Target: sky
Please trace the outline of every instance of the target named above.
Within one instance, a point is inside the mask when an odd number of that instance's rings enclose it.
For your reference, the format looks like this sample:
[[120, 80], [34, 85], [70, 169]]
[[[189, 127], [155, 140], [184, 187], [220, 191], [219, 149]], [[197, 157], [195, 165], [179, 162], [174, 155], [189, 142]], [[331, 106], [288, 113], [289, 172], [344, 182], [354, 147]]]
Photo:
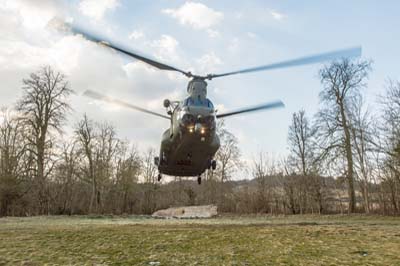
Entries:
[[[71, 97], [72, 109], [66, 129], [67, 135], [84, 113], [96, 121], [110, 121], [116, 128], [121, 138], [131, 141], [142, 151], [152, 147], [158, 150], [162, 132], [169, 126], [168, 121], [108, 104], [97, 102], [82, 96], [83, 91], [90, 89], [159, 112], [164, 112], [162, 105], [164, 99], [180, 99], [185, 98], [187, 79], [178, 73], [164, 72], [89, 42], [80, 37], [56, 32], [48, 23], [56, 18], [75, 23], [125, 46], [182, 69], [200, 74], [221, 73], [280, 61], [308, 55], [361, 45], [363, 52], [362, 59], [373, 59], [373, 69], [364, 92], [368, 107], [377, 110], [376, 98], [383, 93], [387, 79], [400, 80], [400, 73], [398, 69], [400, 40], [399, 1], [375, 1], [369, 0], [339, 1], [239, 1], [127, 0], [75, 0], [69, 1], [35, 0], [0, 0], [0, 106], [12, 106], [21, 95], [22, 80], [41, 66], [49, 64], [67, 76], [70, 86], [76, 92]], [[317, 73], [322, 64], [313, 65], [225, 77], [209, 81], [208, 95], [220, 112], [279, 99], [285, 103], [285, 108], [225, 119], [226, 127], [238, 138], [244, 161], [251, 161], [260, 151], [277, 156], [284, 156], [288, 153], [287, 132], [293, 112], [303, 109], [310, 118], [319, 109], [319, 94], [321, 87]]]

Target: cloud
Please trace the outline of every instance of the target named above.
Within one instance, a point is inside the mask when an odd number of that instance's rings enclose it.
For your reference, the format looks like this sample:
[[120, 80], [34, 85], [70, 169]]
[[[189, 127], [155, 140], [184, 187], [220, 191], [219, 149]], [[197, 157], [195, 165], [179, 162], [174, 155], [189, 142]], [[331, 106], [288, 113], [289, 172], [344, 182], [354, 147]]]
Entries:
[[206, 74], [214, 71], [218, 68], [217, 67], [223, 64], [222, 60], [213, 52], [212, 52], [202, 56], [202, 57], [196, 60], [196, 61], [198, 65], [198, 69], [204, 74]]
[[207, 33], [210, 38], [215, 38], [220, 36], [220, 33], [216, 30], [211, 29], [207, 29]]
[[[0, 27], [1, 31], [0, 46], [0, 79], [2, 83], [2, 91], [0, 99], [0, 106], [12, 106], [21, 95], [22, 79], [29, 77], [30, 73], [37, 71], [41, 66], [49, 64], [66, 75], [70, 85], [76, 94], [71, 96], [70, 101], [73, 110], [66, 128], [66, 132], [72, 132], [72, 128], [81, 117], [83, 113], [87, 113], [89, 117], [97, 121], [110, 120], [116, 127], [120, 137], [139, 143], [139, 148], [144, 150], [150, 147], [158, 147], [162, 130], [169, 126], [168, 121], [137, 112], [124, 108], [117, 108], [103, 104], [89, 105], [92, 100], [82, 96], [83, 91], [90, 89], [159, 112], [163, 113], [162, 100], [166, 98], [173, 98], [185, 93], [185, 80], [170, 78], [169, 73], [160, 71], [134, 60], [127, 62], [126, 58], [117, 53], [88, 41], [79, 36], [62, 36], [52, 33], [46, 26], [48, 21], [60, 12], [57, 6], [43, 6], [37, 11], [44, 15], [37, 23], [32, 24], [25, 14], [34, 16], [36, 8], [30, 1], [13, 0], [6, 2], [10, 5], [0, 5]], [[171, 36], [163, 35], [159, 39], [148, 42], [156, 49], [154, 55], [162, 55], [168, 60], [172, 55], [178, 64], [180, 59], [177, 49], [179, 42]]]
[[179, 57], [177, 47], [179, 46], [179, 42], [173, 37], [169, 35], [164, 34], [159, 39], [152, 41], [150, 45], [154, 48], [154, 53], [156, 57], [160, 60], [162, 60], [168, 62], [174, 62], [179, 61]]
[[257, 34], [256, 34], [253, 32], [247, 32], [247, 36], [252, 39], [257, 38]]
[[229, 52], [234, 53], [238, 51], [240, 47], [239, 39], [236, 37], [234, 37], [230, 42], [227, 48]]
[[214, 10], [201, 3], [191, 2], [187, 2], [180, 7], [176, 9], [166, 9], [162, 10], [162, 12], [178, 20], [180, 24], [191, 27], [195, 29], [207, 29], [212, 27], [219, 23], [224, 17], [223, 13]]
[[288, 17], [287, 16], [287, 15], [283, 13], [277, 11], [273, 9], [269, 9], [268, 12], [271, 17], [276, 20], [280, 21]]
[[139, 30], [135, 30], [129, 34], [128, 38], [132, 40], [133, 38], [133, 40], [137, 40], [143, 38], [144, 36], [144, 35], [143, 31]]
[[243, 17], [243, 13], [241, 12], [236, 12], [234, 15], [235, 18], [238, 19], [242, 19]]
[[116, 8], [119, 4], [119, 0], [81, 0], [78, 7], [79, 11], [84, 15], [96, 20], [98, 20], [102, 19], [105, 14], [108, 10], [112, 10]]
[[158, 48], [159, 52], [172, 55], [176, 53], [176, 48], [177, 48], [179, 44], [177, 40], [173, 37], [165, 34], [160, 37], [162, 38], [153, 41], [152, 44], [153, 47]]
[[[11, 19], [15, 22], [16, 21], [27, 29], [31, 30], [33, 29], [37, 30], [44, 27], [54, 16], [58, 16], [62, 14], [62, 3], [58, 1], [50, 0], [33, 1], [25, 0], [0, 0], [0, 11], [6, 12], [14, 18]], [[2, 26], [6, 20], [10, 21], [10, 18], [5, 18], [4, 21], [1, 21]]]

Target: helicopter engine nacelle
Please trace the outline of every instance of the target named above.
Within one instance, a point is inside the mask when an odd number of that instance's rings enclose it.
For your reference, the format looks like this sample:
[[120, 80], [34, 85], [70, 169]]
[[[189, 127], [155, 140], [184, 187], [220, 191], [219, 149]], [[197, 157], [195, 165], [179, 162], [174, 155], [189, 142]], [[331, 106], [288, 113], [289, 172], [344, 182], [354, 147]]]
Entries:
[[193, 100], [197, 99], [203, 101], [206, 99], [207, 95], [207, 84], [204, 80], [200, 79], [194, 79], [189, 82], [187, 92], [188, 90], [188, 94], [192, 97]]

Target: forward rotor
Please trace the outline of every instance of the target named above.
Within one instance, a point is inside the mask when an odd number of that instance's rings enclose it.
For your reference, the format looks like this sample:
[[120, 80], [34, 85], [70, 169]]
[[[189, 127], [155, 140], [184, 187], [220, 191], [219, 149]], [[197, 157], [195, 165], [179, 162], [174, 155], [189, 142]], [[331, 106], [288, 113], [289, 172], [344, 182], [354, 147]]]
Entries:
[[200, 75], [194, 75], [189, 71], [185, 71], [181, 69], [159, 61], [148, 56], [142, 54], [131, 49], [115, 43], [104, 38], [92, 34], [77, 26], [67, 24], [61, 27], [64, 32], [67, 27], [72, 33], [83, 36], [86, 39], [95, 43], [100, 44], [106, 47], [141, 61], [154, 67], [160, 70], [173, 71], [178, 72], [189, 78], [192, 78], [206, 80], [211, 80], [215, 78], [241, 74], [285, 68], [306, 65], [319, 63], [346, 58], [353, 58], [361, 56], [362, 50], [360, 46], [339, 50], [332, 51], [298, 58], [249, 68], [218, 74], [209, 74], [204, 76]]

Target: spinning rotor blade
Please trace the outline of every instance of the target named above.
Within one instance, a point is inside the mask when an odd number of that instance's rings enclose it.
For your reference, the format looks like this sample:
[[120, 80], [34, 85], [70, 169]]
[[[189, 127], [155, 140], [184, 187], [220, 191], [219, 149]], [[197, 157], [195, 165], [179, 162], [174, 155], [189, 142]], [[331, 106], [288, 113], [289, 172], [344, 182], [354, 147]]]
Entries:
[[277, 101], [275, 102], [274, 102], [258, 105], [250, 107], [248, 107], [234, 111], [229, 112], [216, 115], [217, 118], [222, 118], [235, 115], [244, 113], [253, 112], [269, 109], [284, 107], [284, 103], [281, 101]]
[[115, 99], [101, 94], [90, 90], [87, 90], [82, 94], [88, 97], [110, 103], [119, 105], [128, 108], [143, 112], [149, 114], [164, 118], [170, 120], [170, 117], [161, 114], [133, 105], [120, 100]]
[[206, 77], [210, 79], [214, 78], [226, 76], [245, 73], [269, 70], [304, 65], [318, 63], [332, 60], [336, 59], [345, 58], [357, 57], [361, 56], [361, 47], [355, 47], [353, 48], [345, 49], [309, 56], [281, 62], [276, 63], [267, 65], [250, 68], [221, 74], [210, 74]]
[[186, 72], [182, 70], [166, 64], [157, 61], [144, 56], [139, 54], [139, 53], [131, 51], [122, 47], [95, 36], [77, 27], [70, 26], [71, 30], [73, 33], [81, 35], [88, 40], [105, 46], [124, 54], [146, 63], [161, 70], [176, 71], [181, 73], [188, 77], [190, 77], [193, 75], [189, 72]]

